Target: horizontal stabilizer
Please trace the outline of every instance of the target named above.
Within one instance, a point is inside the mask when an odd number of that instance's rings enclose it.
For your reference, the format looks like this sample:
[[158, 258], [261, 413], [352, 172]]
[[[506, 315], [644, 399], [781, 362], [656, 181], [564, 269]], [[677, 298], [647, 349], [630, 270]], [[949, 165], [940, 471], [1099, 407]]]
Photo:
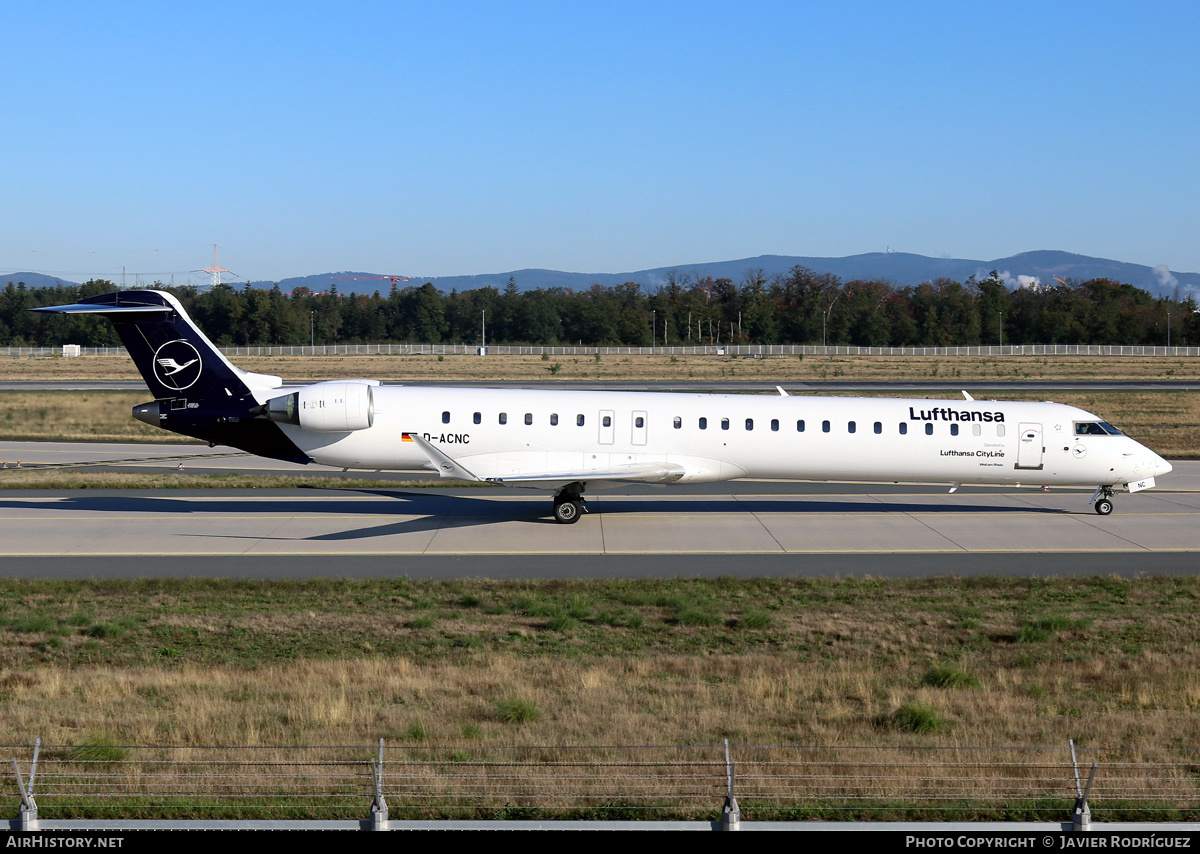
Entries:
[[139, 315], [146, 316], [174, 311], [170, 305], [142, 305], [136, 304], [120, 305], [82, 304], [40, 307], [30, 309], [30, 311], [38, 312], [72, 314], [88, 314], [111, 318], [115, 316], [129, 317]]

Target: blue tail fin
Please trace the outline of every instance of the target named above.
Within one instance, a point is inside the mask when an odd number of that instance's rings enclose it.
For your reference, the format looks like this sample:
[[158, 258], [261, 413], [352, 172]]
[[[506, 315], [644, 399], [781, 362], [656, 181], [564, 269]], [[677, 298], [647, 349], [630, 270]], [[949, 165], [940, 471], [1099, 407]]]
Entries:
[[97, 315], [111, 320], [136, 366], [156, 399], [177, 398], [241, 397], [256, 389], [280, 388], [281, 378], [245, 372], [230, 363], [195, 325], [174, 295], [162, 291], [135, 291], [112, 293], [85, 299], [74, 305], [39, 308], [34, 311]]
[[72, 305], [38, 308], [33, 311], [95, 315], [112, 320], [122, 341], [156, 401], [135, 409], [135, 418], [216, 444], [230, 445], [258, 455], [303, 462], [310, 461], [273, 422], [258, 418], [268, 391], [282, 387], [281, 378], [243, 371], [228, 361], [191, 320], [178, 300], [168, 292], [133, 290], [86, 298]]

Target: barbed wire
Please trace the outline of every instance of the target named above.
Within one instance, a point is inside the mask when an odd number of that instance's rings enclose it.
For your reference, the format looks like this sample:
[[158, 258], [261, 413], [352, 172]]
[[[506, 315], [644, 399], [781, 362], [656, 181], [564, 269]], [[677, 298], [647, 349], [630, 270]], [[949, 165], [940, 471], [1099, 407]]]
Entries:
[[[956, 814], [1011, 811], [1060, 813], [1074, 801], [1078, 768], [1064, 747], [999, 747], [727, 745], [723, 745], [563, 746], [409, 745], [281, 748], [266, 746], [127, 746], [11, 745], [44, 817], [90, 812], [171, 815], [275, 814], [360, 815], [374, 796], [378, 767], [380, 792], [395, 809], [415, 809], [419, 814], [482, 813], [511, 808], [565, 810], [616, 808], [635, 814], [705, 812], [731, 791], [741, 800], [743, 813], [803, 809], [879, 814], [908, 810]], [[1200, 760], [1197, 749], [1077, 748], [1078, 757], [1104, 760], [1091, 795], [1094, 804], [1111, 803], [1131, 815], [1200, 810]], [[17, 796], [16, 770], [6, 772], [10, 797]], [[34, 775], [31, 768], [34, 749], [41, 749]]]
[[[1049, 344], [970, 346], [933, 346], [877, 347], [842, 345], [740, 345], [666, 346], [543, 345], [487, 344], [486, 351], [489, 356], [519, 355], [532, 356], [656, 355], [667, 356], [731, 356], [751, 358], [775, 358], [789, 356], [875, 356], [932, 357], [983, 356], [989, 357], [1044, 356], [1200, 357], [1200, 346]], [[394, 343], [344, 343], [338, 344], [229, 346], [217, 348], [228, 357], [253, 356], [390, 355], [477, 355], [480, 348], [477, 344], [431, 343]], [[0, 348], [0, 357], [61, 357], [63, 347], [9, 346]], [[125, 355], [123, 346], [96, 347], [80, 347], [79, 356]]]

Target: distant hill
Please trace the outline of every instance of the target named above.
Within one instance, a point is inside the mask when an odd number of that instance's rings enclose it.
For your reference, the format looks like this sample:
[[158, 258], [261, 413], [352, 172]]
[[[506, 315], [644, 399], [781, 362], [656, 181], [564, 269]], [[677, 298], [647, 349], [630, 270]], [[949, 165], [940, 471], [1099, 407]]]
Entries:
[[[595, 284], [611, 286], [631, 281], [653, 288], [663, 284], [672, 270], [677, 276], [709, 276], [741, 281], [749, 271], [761, 269], [768, 278], [799, 265], [820, 273], [830, 273], [847, 282], [856, 279], [881, 279], [899, 285], [913, 285], [943, 277], [962, 282], [973, 275], [984, 278], [993, 270], [1006, 275], [1013, 287], [1019, 285], [1019, 277], [1035, 277], [1043, 283], [1053, 283], [1053, 276], [1066, 280], [1109, 278], [1138, 286], [1157, 296], [1172, 296], [1178, 286], [1180, 295], [1200, 296], [1200, 273], [1174, 273], [1157, 268], [1051, 250], [1041, 250], [993, 260], [943, 259], [908, 253], [870, 253], [838, 258], [770, 255], [726, 261], [671, 266], [623, 273], [579, 273], [538, 269], [526, 269], [469, 276], [435, 277], [413, 276], [408, 285], [432, 282], [440, 291], [465, 290], [488, 286], [503, 289], [511, 276], [521, 290], [560, 287], [581, 291]], [[336, 273], [282, 280], [279, 286], [287, 292], [300, 285], [323, 292], [336, 283], [340, 292], [388, 292], [391, 282], [332, 280], [333, 276], [343, 277], [372, 275], [363, 273]]]
[[52, 288], [59, 285], [70, 286], [79, 284], [57, 277], [31, 272], [19, 272], [7, 274], [0, 274], [0, 287], [5, 286], [10, 282], [15, 284], [22, 281], [28, 288]]
[[[799, 265], [820, 273], [830, 273], [845, 281], [860, 279], [879, 279], [899, 285], [913, 285], [943, 277], [962, 282], [973, 275], [984, 279], [993, 269], [1006, 277], [1013, 288], [1022, 283], [1021, 277], [1033, 277], [1044, 283], [1053, 283], [1054, 276], [1066, 280], [1108, 278], [1140, 287], [1157, 296], [1200, 296], [1200, 273], [1187, 273], [1052, 250], [1040, 250], [992, 260], [934, 258], [910, 253], [869, 253], [838, 258], [770, 255], [727, 261], [677, 265], [623, 273], [578, 273], [538, 269], [526, 269], [469, 276], [433, 277], [414, 276], [399, 287], [432, 282], [440, 291], [465, 290], [488, 286], [504, 289], [511, 276], [521, 290], [564, 287], [579, 291], [596, 284], [611, 286], [632, 281], [651, 288], [664, 284], [672, 271], [679, 277], [711, 276], [740, 282], [751, 271], [762, 270], [768, 278]], [[341, 293], [388, 293], [392, 282], [373, 273], [345, 271], [284, 279], [277, 283], [285, 293], [302, 286], [316, 292], [328, 292], [334, 284]], [[31, 288], [75, 283], [30, 272], [0, 275], [0, 283], [23, 281]], [[251, 282], [254, 287], [272, 288], [274, 281]]]

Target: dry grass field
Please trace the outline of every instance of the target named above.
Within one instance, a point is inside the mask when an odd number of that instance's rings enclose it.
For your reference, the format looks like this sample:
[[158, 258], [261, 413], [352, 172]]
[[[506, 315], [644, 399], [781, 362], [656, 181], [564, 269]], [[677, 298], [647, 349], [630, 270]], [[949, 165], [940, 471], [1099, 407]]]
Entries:
[[195, 442], [195, 440], [152, 427], [131, 417], [132, 408], [150, 399], [149, 392], [0, 391], [0, 439], [46, 441], [146, 442]]
[[[914, 734], [890, 716], [906, 702], [925, 703], [942, 723], [927, 736], [983, 746], [1076, 741], [1086, 744], [1192, 746], [1200, 696], [1200, 579], [1093, 579], [768, 580], [590, 581], [324, 581], [285, 583], [168, 580], [119, 582], [0, 581], [0, 739], [15, 744], [36, 736], [61, 745], [103, 734], [131, 744], [369, 743], [380, 737], [447, 743], [489, 738], [537, 743], [709, 743], [726, 737], [744, 743], [900, 743]], [[498, 713], [499, 703], [515, 696], [535, 705], [538, 719], [514, 725]]]
[[[439, 382], [503, 380], [525, 381], [546, 380], [729, 380], [761, 381], [769, 387], [777, 382], [836, 380], [888, 381], [896, 380], [997, 381], [1032, 379], [1094, 380], [1200, 380], [1200, 358], [1062, 356], [1042, 357], [789, 356], [759, 359], [698, 355], [674, 356], [611, 355], [537, 356], [329, 356], [233, 357], [242, 369], [281, 376], [290, 381], [312, 381], [343, 377], [366, 377], [389, 381], [434, 381]], [[126, 355], [73, 358], [0, 358], [0, 380], [135, 380], [139, 377], [130, 359]]]
[[[292, 745], [389, 743], [465, 751], [496, 745], [748, 744], [871, 746], [1064, 746], [1070, 737], [1085, 749], [1194, 762], [1194, 722], [1200, 703], [1200, 579], [1096, 579], [742, 580], [493, 582], [323, 581], [290, 583], [166, 580], [127, 582], [0, 582], [0, 738], [17, 745], [39, 736], [48, 744]], [[1186, 774], [1178, 783], [1180, 802], [1196, 802]], [[484, 801], [506, 804], [502, 788]]]

